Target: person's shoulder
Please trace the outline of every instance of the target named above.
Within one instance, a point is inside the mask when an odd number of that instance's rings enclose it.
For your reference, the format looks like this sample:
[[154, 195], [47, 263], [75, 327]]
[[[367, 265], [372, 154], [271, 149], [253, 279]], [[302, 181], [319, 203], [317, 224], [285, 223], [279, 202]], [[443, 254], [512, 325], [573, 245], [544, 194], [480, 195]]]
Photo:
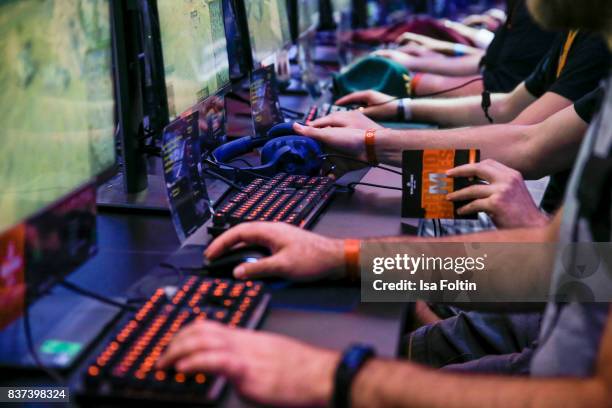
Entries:
[[609, 55], [609, 49], [607, 44], [604, 38], [601, 34], [587, 31], [581, 30], [576, 37], [576, 44], [579, 46], [596, 50], [601, 50], [607, 55]]

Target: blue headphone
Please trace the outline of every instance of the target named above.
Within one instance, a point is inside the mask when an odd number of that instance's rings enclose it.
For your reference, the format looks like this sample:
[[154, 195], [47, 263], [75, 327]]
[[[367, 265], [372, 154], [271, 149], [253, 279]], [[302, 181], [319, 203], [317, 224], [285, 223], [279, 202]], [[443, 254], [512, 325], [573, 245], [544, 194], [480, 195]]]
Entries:
[[280, 123], [271, 128], [267, 134], [268, 138], [257, 138], [246, 136], [219, 146], [211, 153], [219, 168], [214, 170], [235, 175], [236, 169], [225, 165], [238, 157], [251, 151], [256, 148], [263, 146], [261, 153], [261, 165], [245, 169], [252, 173], [269, 177], [281, 172], [296, 175], [316, 175], [320, 171], [322, 164], [321, 156], [322, 150], [318, 142], [310, 138], [296, 135], [293, 129], [293, 123]]

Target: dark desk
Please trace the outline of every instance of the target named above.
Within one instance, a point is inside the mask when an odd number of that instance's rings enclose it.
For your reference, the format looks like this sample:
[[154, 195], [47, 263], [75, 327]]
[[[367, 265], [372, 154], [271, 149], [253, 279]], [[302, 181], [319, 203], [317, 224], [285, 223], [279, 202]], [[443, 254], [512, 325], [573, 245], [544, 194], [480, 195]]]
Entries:
[[[396, 350], [400, 326], [402, 306], [397, 304], [371, 304], [359, 303], [359, 289], [343, 286], [322, 284], [312, 285], [275, 285], [273, 291], [273, 302], [262, 329], [295, 337], [314, 344], [339, 350], [356, 340], [374, 344], [382, 355], [393, 356]], [[165, 271], [164, 277], [157, 277], [155, 267], [180, 247], [169, 218], [147, 215], [103, 214], [99, 216], [99, 253], [89, 262], [69, 277], [70, 281], [108, 296], [124, 296], [129, 287], [149, 275], [145, 282], [145, 292], [172, 276]], [[353, 195], [339, 195], [320, 218], [314, 229], [316, 232], [337, 237], [363, 237], [375, 235], [395, 235], [400, 232], [399, 209], [399, 193], [394, 191], [376, 190], [369, 187], [359, 187]], [[16, 376], [2, 376], [2, 385], [46, 384], [45, 377], [21, 374]], [[395, 184], [400, 182], [382, 174], [377, 170], [366, 175], [367, 181]], [[238, 398], [231, 390], [226, 397], [225, 406], [242, 406]], [[199, 252], [192, 254], [193, 258], [201, 256]], [[71, 380], [76, 380], [76, 369]]]
[[[295, 337], [320, 346], [339, 350], [356, 341], [374, 344], [382, 356], [393, 356], [396, 351], [400, 328], [402, 304], [361, 304], [358, 287], [324, 284], [305, 285], [275, 284], [272, 289], [273, 297], [269, 313], [261, 329]], [[107, 213], [99, 215], [99, 252], [94, 258], [69, 277], [69, 281], [107, 296], [124, 296], [137, 282], [143, 284], [137, 290], [141, 295], [161, 284], [172, 282], [172, 272], [155, 267], [178, 250], [180, 245], [169, 217], [140, 214], [114, 214]], [[402, 232], [399, 214], [400, 192], [381, 190], [360, 186], [353, 195], [339, 194], [320, 218], [314, 228], [315, 232], [339, 238], [396, 235]], [[31, 385], [49, 383], [42, 375], [5, 373], [0, 376], [0, 385]], [[364, 179], [370, 182], [400, 186], [400, 177], [374, 170], [368, 173]], [[302, 111], [313, 102], [308, 98], [288, 96], [282, 98], [283, 106]], [[229, 407], [245, 406], [231, 390], [222, 404]], [[195, 262], [200, 262], [201, 249], [181, 249]], [[202, 245], [209, 239], [203, 234], [190, 242]], [[72, 383], [78, 379], [78, 369], [70, 373]], [[57, 296], [75, 296], [59, 289]]]

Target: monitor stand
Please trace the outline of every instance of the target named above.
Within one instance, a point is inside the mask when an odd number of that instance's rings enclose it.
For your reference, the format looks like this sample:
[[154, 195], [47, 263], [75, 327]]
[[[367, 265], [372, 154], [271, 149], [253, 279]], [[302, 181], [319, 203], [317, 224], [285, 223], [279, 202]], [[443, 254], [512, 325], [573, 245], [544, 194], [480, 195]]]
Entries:
[[288, 82], [281, 84], [279, 90], [282, 95], [292, 95], [307, 96], [310, 94], [308, 89], [301, 79], [291, 78]]
[[144, 191], [133, 194], [127, 194], [124, 190], [123, 174], [118, 174], [117, 176], [98, 188], [97, 201], [98, 208], [102, 210], [141, 211], [169, 213], [169, 207], [167, 199], [167, 193], [163, 176], [148, 174], [148, 187]]
[[[44, 366], [59, 371], [69, 370], [78, 362], [100, 337], [103, 332], [109, 328], [121, 311], [119, 308], [71, 293], [63, 289], [58, 290], [37, 300], [29, 309], [29, 318], [33, 344], [39, 358]], [[0, 333], [0, 367], [17, 370], [39, 370], [27, 346], [23, 317], [13, 322]]]

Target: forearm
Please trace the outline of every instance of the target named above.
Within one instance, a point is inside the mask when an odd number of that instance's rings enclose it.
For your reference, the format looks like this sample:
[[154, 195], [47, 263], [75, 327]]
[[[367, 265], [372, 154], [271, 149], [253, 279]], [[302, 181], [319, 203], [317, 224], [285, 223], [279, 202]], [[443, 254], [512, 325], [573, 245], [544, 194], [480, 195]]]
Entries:
[[364, 367], [356, 378], [352, 388], [352, 399], [354, 408], [397, 407], [423, 408], [506, 407], [536, 407], [547, 408], [607, 406], [609, 397], [605, 382], [594, 379], [585, 380], [575, 379], [540, 379], [475, 375], [462, 375], [436, 371], [409, 363], [404, 363], [382, 360], [373, 360]]
[[[456, 55], [456, 52], [458, 44], [444, 41], [437, 44], [430, 48], [437, 52], [446, 54], [447, 55]], [[479, 48], [461, 44], [459, 44], [462, 55], [469, 57], [473, 56], [477, 57], [477, 62], [481, 59], [485, 52], [485, 51]]]
[[380, 243], [404, 243], [408, 245], [412, 243], [513, 243], [522, 243], [526, 242], [535, 243], [552, 243], [557, 241], [559, 215], [557, 215], [549, 225], [544, 227], [498, 230], [494, 230], [470, 234], [447, 236], [441, 238], [437, 238], [410, 236], [405, 235], [392, 237], [374, 238], [365, 240], [365, 242]]
[[[476, 273], [470, 278], [484, 293], [494, 290], [500, 300], [523, 299], [541, 299], [548, 295], [548, 285], [553, 264], [561, 215], [559, 213], [550, 224], [544, 227], [493, 231], [440, 238], [429, 238], [409, 236], [374, 238], [362, 241], [360, 252], [374, 254], [378, 257], [387, 258], [394, 258], [399, 254], [415, 257], [423, 256], [445, 258], [451, 256], [465, 257], [470, 251], [467, 245], [448, 245], [452, 243], [462, 244], [469, 243], [485, 243], [487, 256], [486, 272]], [[521, 269], [516, 268], [516, 259], [521, 259]], [[360, 273], [370, 273], [367, 269], [360, 269]], [[534, 307], [526, 307], [522, 310], [532, 310]], [[423, 275], [422, 279], [430, 279], [430, 276]], [[539, 309], [539, 304], [533, 306]], [[480, 309], [475, 305], [474, 310]]]
[[413, 71], [419, 72], [432, 73], [442, 75], [454, 76], [473, 75], [478, 73], [478, 64], [481, 56], [477, 55], [469, 55], [471, 56], [457, 57], [448, 57], [442, 56], [424, 57], [416, 58], [412, 60], [407, 68]]
[[531, 162], [526, 162], [524, 151], [529, 142], [528, 133], [529, 127], [516, 125], [494, 125], [479, 127], [443, 130], [395, 130], [387, 129], [378, 131], [376, 137], [376, 153], [380, 162], [397, 166], [401, 166], [403, 150], [426, 149], [469, 149], [473, 148], [480, 149], [482, 159], [494, 159], [510, 167], [522, 172], [527, 169], [531, 170]]
[[[490, 124], [484, 113], [481, 105], [482, 101], [482, 97], [478, 95], [459, 98], [419, 99], [414, 99], [409, 102], [409, 107], [411, 111], [412, 120], [419, 122], [435, 123], [445, 127], [452, 127], [485, 125]], [[489, 111], [496, 123], [504, 123], [506, 118], [501, 113], [506, 95], [504, 94], [491, 95], [492, 105]]]

